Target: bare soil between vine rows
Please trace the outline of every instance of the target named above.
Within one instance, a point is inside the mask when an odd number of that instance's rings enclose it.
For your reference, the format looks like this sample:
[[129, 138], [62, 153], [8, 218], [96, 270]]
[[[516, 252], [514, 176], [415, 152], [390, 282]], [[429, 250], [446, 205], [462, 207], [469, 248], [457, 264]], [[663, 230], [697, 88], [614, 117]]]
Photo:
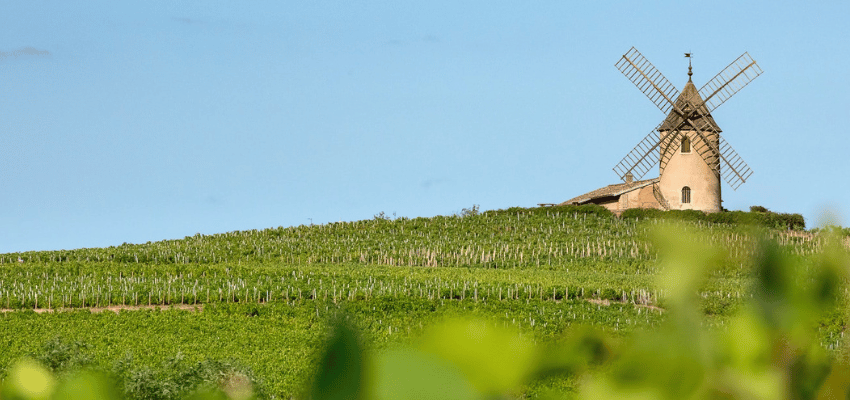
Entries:
[[173, 309], [194, 312], [198, 312], [203, 311], [203, 304], [192, 305], [177, 304], [175, 305], [140, 305], [136, 306], [128, 305], [118, 305], [99, 307], [90, 307], [52, 308], [18, 309], [0, 309], [0, 313], [18, 312], [27, 311], [33, 311], [38, 314], [60, 312], [70, 312], [82, 310], [87, 310], [93, 313], [98, 313], [107, 311], [111, 311], [117, 313], [121, 311], [154, 310], [164, 311]]
[[[38, 314], [60, 312], [71, 312], [83, 310], [87, 310], [93, 313], [98, 313], [108, 311], [116, 313], [123, 311], [154, 310], [165, 311], [174, 309], [192, 312], [199, 312], [203, 311], [203, 304], [187, 305], [189, 304], [174, 304], [172, 305], [140, 305], [136, 306], [128, 305], [118, 305], [99, 307], [80, 307], [58, 308], [12, 309], [0, 308], [0, 313], [22, 312], [27, 311], [33, 311]], [[585, 299], [587, 302], [603, 306], [608, 306], [612, 304], [627, 305], [631, 305], [635, 307], [648, 309], [664, 313], [665, 309], [657, 306], [644, 304], [639, 304], [601, 299], [592, 299]]]

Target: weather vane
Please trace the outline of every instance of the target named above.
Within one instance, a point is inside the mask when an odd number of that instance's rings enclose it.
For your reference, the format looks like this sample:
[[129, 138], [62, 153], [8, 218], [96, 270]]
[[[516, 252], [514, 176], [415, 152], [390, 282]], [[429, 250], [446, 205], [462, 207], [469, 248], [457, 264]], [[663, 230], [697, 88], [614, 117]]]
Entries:
[[692, 54], [691, 52], [687, 52], [686, 54], [685, 52], [685, 57], [689, 59], [689, 71], [688, 69], [689, 82], [691, 82], [692, 72], [692, 66], [691, 62], [692, 58]]

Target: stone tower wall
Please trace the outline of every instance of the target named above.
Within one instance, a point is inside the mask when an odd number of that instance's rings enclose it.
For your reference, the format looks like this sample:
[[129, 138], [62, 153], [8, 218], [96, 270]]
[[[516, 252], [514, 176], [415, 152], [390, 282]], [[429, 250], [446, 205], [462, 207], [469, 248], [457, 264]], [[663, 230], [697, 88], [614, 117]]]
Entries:
[[[661, 151], [673, 151], [669, 155], [669, 161], [661, 168], [659, 187], [663, 196], [667, 201], [671, 209], [680, 210], [692, 209], [707, 212], [719, 212], [721, 208], [721, 192], [720, 177], [709, 164], [716, 167], [720, 161], [715, 158], [710, 159], [708, 164], [698, 150], [703, 146], [702, 139], [692, 131], [682, 131], [682, 134], [687, 134], [691, 141], [690, 152], [684, 153], [679, 145], [661, 149]], [[703, 135], [712, 143], [719, 149], [719, 136], [715, 133]], [[682, 203], [682, 191], [683, 187], [690, 187], [690, 203]], [[670, 132], [664, 131], [661, 135], [666, 135]]]

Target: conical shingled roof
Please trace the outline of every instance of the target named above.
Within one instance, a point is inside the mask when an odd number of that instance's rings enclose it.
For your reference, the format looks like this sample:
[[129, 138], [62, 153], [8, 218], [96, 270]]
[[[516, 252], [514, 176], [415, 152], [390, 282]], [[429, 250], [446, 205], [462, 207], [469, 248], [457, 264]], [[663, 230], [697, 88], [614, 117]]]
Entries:
[[[690, 79], [675, 102], [676, 107], [685, 111], [689, 104], [699, 107], [702, 113], [712, 128], [721, 133], [721, 131], [705, 106], [704, 102]], [[674, 129], [679, 126], [683, 119], [675, 111], [671, 111], [660, 127], [658, 131], [669, 131]], [[699, 117], [694, 120], [696, 126], [704, 126], [703, 117]], [[685, 125], [684, 130], [690, 129], [690, 125]]]

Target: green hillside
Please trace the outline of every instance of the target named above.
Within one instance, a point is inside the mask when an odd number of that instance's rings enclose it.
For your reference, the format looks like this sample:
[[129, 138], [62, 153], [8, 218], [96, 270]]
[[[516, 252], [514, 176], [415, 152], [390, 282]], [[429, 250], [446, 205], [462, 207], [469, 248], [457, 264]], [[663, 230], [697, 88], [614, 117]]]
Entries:
[[[454, 216], [388, 219], [382, 215], [370, 220], [192, 236], [183, 239], [103, 248], [0, 254], [0, 308], [4, 309], [0, 331], [0, 370], [4, 371], [24, 355], [70, 359], [56, 371], [84, 364], [121, 375], [126, 396], [138, 396], [140, 386], [151, 393], [179, 393], [180, 379], [165, 372], [179, 364], [186, 368], [214, 361], [234, 364], [254, 378], [259, 395], [269, 397], [298, 396], [310, 379], [330, 318], [345, 309], [375, 348], [389, 348], [415, 340], [431, 325], [450, 316], [473, 315], [522, 332], [538, 344], [557, 340], [574, 325], [592, 325], [615, 337], [625, 337], [635, 330], [654, 326], [664, 319], [665, 293], [655, 284], [660, 258], [650, 239], [653, 229], [671, 217], [702, 235], [707, 244], [726, 250], [707, 282], [699, 288], [700, 306], [709, 325], [722, 324], [747, 296], [757, 241], [764, 237], [779, 243], [782, 253], [806, 266], [826, 244], [823, 235], [777, 229], [776, 220], [754, 212], [705, 217], [689, 213], [616, 217], [598, 206], [517, 208]], [[837, 315], [823, 324], [820, 335], [823, 346], [837, 348], [843, 322]], [[532, 398], [542, 385], [569, 389], [577, 383], [570, 379], [531, 385], [524, 390]], [[106, 307], [129, 310], [118, 313], [88, 311]], [[157, 305], [175, 309], [161, 312], [149, 309]], [[62, 312], [37, 313], [48, 309]]]

